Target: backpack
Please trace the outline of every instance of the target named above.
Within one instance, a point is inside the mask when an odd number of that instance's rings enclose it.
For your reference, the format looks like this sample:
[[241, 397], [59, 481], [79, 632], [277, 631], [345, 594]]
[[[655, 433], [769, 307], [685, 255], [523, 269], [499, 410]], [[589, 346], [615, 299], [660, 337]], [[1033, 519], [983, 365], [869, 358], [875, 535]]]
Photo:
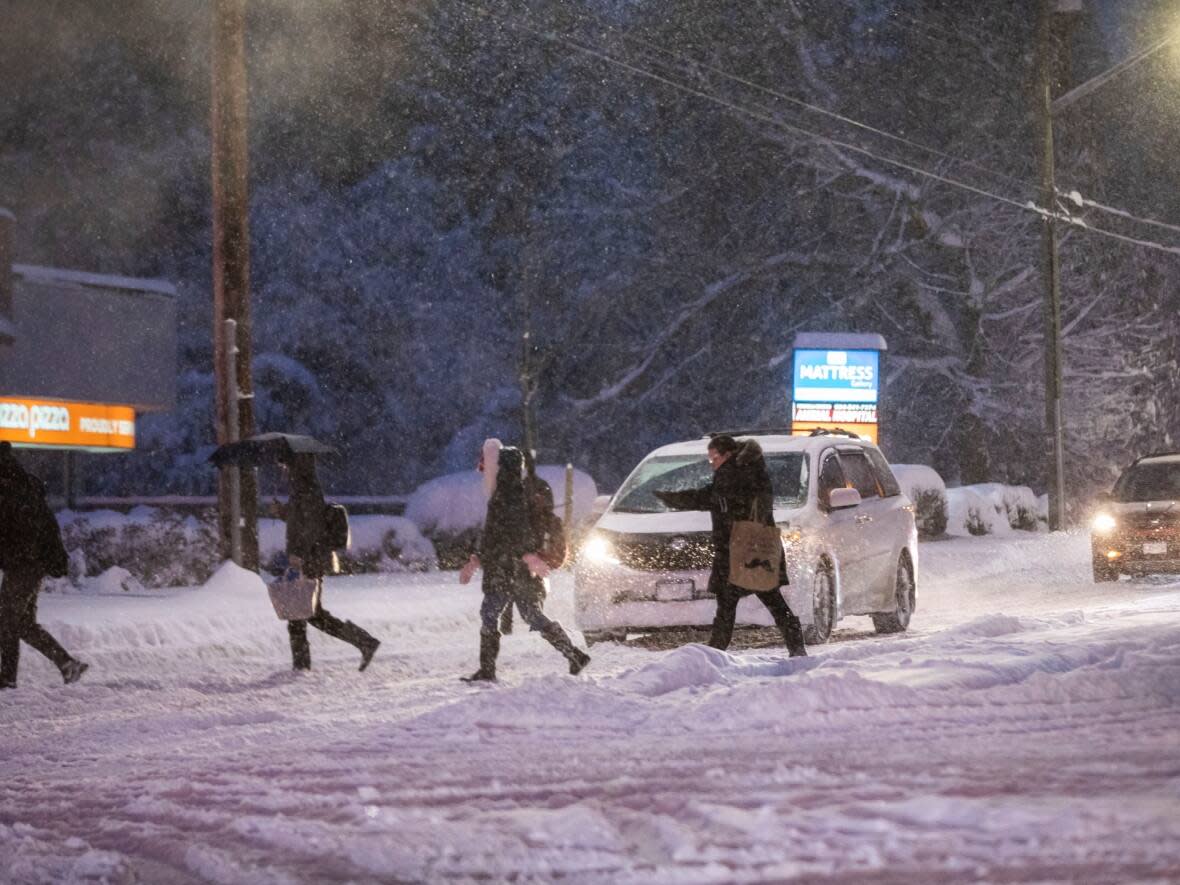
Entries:
[[323, 514], [323, 546], [333, 551], [347, 549], [350, 544], [350, 532], [347, 509], [342, 505], [325, 503]]
[[526, 499], [528, 504], [530, 525], [541, 546], [537, 553], [551, 569], [558, 569], [564, 565], [568, 553], [564, 528], [562, 521], [553, 511], [553, 493], [548, 483], [534, 474], [526, 476]]

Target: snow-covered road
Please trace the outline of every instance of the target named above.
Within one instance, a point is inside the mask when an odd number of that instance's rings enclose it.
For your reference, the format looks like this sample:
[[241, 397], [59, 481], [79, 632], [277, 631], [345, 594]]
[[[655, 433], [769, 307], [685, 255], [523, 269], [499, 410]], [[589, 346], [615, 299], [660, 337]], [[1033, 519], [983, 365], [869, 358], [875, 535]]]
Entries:
[[[598, 645], [586, 674], [571, 679], [558, 655], [522, 627], [503, 644], [500, 686], [474, 689], [455, 679], [475, 667], [477, 590], [455, 586], [453, 574], [340, 579], [328, 585], [328, 608], [369, 628], [386, 642], [369, 671], [356, 673], [357, 653], [312, 631], [313, 673], [291, 674], [284, 630], [257, 589], [228, 572], [208, 587], [142, 596], [42, 596], [42, 621], [93, 667], [81, 683], [65, 688], [47, 662], [27, 652], [19, 690], [0, 694], [0, 881], [221, 882], [423, 881], [722, 882], [761, 881], [1178, 881], [1180, 866], [1180, 583], [1161, 579], [1096, 586], [1089, 581], [1085, 536], [1043, 535], [1009, 539], [963, 539], [923, 545], [919, 607], [909, 634], [867, 637], [868, 619], [846, 621], [839, 640], [794, 661], [772, 647], [721, 653], [694, 644], [670, 651]], [[571, 623], [570, 580], [560, 577], [550, 603], [550, 612]]]

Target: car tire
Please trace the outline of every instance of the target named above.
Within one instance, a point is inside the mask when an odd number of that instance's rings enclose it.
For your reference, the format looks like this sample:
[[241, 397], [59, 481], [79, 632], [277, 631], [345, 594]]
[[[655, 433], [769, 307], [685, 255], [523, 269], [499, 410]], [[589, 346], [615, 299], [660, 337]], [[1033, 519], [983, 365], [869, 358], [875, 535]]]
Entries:
[[1106, 562], [1095, 559], [1092, 563], [1093, 579], [1095, 583], [1101, 583], [1117, 581], [1120, 575], [1118, 570], [1110, 567]]
[[882, 634], [890, 634], [903, 632], [907, 629], [916, 605], [916, 588], [912, 567], [908, 554], [903, 552], [899, 559], [895, 577], [894, 600], [895, 607], [892, 611], [873, 613], [872, 618], [876, 632]]
[[813, 622], [804, 628], [804, 639], [807, 646], [828, 643], [837, 619], [835, 583], [834, 573], [830, 563], [824, 560], [817, 565], [813, 578], [812, 593], [812, 606]]

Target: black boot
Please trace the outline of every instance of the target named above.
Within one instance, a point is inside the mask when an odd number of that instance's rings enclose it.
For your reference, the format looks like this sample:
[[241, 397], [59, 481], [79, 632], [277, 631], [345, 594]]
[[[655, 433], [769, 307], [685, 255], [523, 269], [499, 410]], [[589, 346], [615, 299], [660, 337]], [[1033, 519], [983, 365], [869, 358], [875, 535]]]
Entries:
[[363, 643], [360, 647], [362, 657], [359, 669], [362, 673], [368, 666], [380, 645], [380, 641], [370, 635], [367, 641]]
[[480, 631], [480, 652], [479, 656], [480, 666], [478, 670], [469, 677], [463, 677], [463, 681], [471, 682], [490, 681], [496, 681], [496, 663], [500, 646], [500, 632], [493, 632], [489, 633]]
[[61, 666], [60, 670], [65, 684], [71, 684], [78, 681], [89, 668], [87, 663], [72, 658]]
[[551, 626], [545, 629], [542, 634], [546, 640], [566, 658], [569, 663], [569, 671], [571, 675], [577, 675], [590, 663], [591, 659], [589, 655], [574, 646], [572, 642], [559, 623], [554, 622]]
[[363, 672], [368, 666], [380, 645], [380, 641], [354, 622], [344, 621], [340, 628], [330, 634], [335, 636], [355, 646], [361, 652], [361, 662], [358, 669]]
[[362, 671], [366, 669], [380, 645], [379, 641], [360, 626], [350, 621], [343, 621], [336, 617], [326, 610], [322, 609], [309, 623], [329, 635], [353, 645], [361, 652], [362, 659], [358, 670]]
[[311, 670], [310, 648], [306, 633], [306, 621], [288, 621], [288, 627], [293, 664], [293, 670]]
[[16, 687], [19, 658], [19, 644], [12, 649], [6, 650], [0, 650], [0, 689]]
[[789, 612], [787, 617], [781, 618], [777, 624], [782, 635], [790, 657], [807, 656], [801, 623], [795, 615]]

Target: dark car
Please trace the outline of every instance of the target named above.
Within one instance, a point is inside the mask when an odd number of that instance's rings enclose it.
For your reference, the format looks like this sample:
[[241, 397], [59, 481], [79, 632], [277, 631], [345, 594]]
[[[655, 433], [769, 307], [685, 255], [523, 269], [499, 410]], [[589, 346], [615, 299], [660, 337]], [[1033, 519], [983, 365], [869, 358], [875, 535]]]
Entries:
[[1180, 452], [1154, 454], [1137, 459], [1122, 474], [1093, 520], [1091, 530], [1093, 576], [1096, 582], [1115, 581], [1121, 574], [1140, 575], [1151, 573], [1180, 573]]

